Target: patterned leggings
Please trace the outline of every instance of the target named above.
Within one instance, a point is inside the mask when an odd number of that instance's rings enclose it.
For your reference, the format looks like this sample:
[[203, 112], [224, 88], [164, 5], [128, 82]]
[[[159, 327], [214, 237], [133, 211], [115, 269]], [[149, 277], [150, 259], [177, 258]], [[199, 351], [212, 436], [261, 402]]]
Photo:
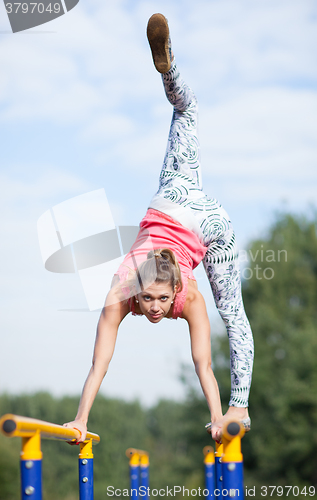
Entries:
[[252, 373], [254, 348], [251, 328], [244, 309], [241, 291], [241, 285], [238, 255], [235, 240], [235, 236], [229, 216], [216, 199], [207, 197], [202, 190], [199, 144], [197, 137], [197, 101], [191, 89], [183, 81], [174, 61], [168, 73], [162, 75], [163, 82], [167, 98], [174, 108], [173, 116], [169, 134], [167, 149], [160, 177], [159, 189], [155, 197], [161, 197], [182, 206], [194, 214], [198, 229], [202, 233], [204, 246], [208, 247], [203, 263], [212, 291], [217, 308], [225, 324], [229, 339], [231, 363], [231, 395], [229, 405], [237, 407], [247, 407]]

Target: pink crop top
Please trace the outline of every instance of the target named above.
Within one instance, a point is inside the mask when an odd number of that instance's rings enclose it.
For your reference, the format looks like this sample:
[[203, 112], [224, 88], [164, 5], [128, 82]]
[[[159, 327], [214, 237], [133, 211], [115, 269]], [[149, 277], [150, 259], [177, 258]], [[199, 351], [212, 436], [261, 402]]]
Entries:
[[[193, 274], [193, 269], [196, 268], [204, 257], [207, 249], [199, 240], [197, 235], [166, 214], [153, 209], [149, 209], [140, 224], [140, 230], [136, 240], [131, 249], [120, 266], [116, 274], [120, 277], [120, 282], [123, 283], [128, 279], [129, 270], [135, 270], [141, 263], [147, 259], [147, 253], [152, 250], [162, 248], [168, 248], [173, 251], [177, 259], [181, 272], [183, 287], [182, 291], [177, 293], [174, 301], [172, 317], [175, 319], [181, 316], [186, 298], [188, 286], [188, 279], [196, 280]], [[135, 316], [134, 302], [131, 297], [129, 301], [131, 311]]]

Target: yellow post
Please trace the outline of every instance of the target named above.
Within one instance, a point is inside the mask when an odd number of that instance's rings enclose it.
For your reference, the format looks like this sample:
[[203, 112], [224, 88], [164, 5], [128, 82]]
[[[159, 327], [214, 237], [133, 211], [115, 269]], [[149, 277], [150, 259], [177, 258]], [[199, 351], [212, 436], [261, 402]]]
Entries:
[[224, 452], [222, 460], [223, 484], [223, 490], [229, 492], [229, 496], [232, 497], [244, 498], [243, 475], [243, 457], [241, 451], [241, 439], [245, 433], [244, 426], [238, 421], [231, 421], [224, 425], [222, 432], [222, 439], [224, 447]]
[[207, 464], [211, 464], [215, 463], [215, 458], [214, 451], [213, 447], [209, 446], [205, 446], [203, 449], [204, 459], [204, 463]]
[[140, 466], [143, 467], [148, 467], [149, 465], [149, 455], [147, 454], [142, 454], [140, 457]]
[[205, 474], [205, 487], [208, 492], [206, 496], [208, 498], [214, 498], [215, 486], [215, 464], [214, 449], [210, 446], [205, 446], [203, 449], [204, 456]]
[[[149, 477], [149, 455], [147, 451], [132, 448], [126, 449], [126, 455], [129, 459], [130, 473], [130, 479], [131, 493], [130, 498], [135, 499], [139, 497], [139, 490], [142, 494], [142, 498], [146, 500], [148, 499]], [[139, 483], [139, 470], [141, 468], [141, 480]]]
[[147, 452], [144, 452], [140, 454], [140, 490], [142, 494], [142, 498], [145, 500], [149, 500], [149, 456]]
[[80, 450], [78, 462], [79, 472], [79, 486], [80, 500], [84, 500], [93, 499], [93, 463], [92, 442], [92, 438], [90, 440], [80, 444]]
[[21, 460], [41, 460], [43, 455], [41, 449], [41, 436], [39, 431], [36, 431], [34, 435], [30, 437], [23, 437], [22, 440], [22, 449], [20, 453], [20, 456]]
[[223, 444], [221, 443], [216, 442], [216, 448], [215, 457], [218, 458], [222, 458], [223, 452]]
[[139, 450], [131, 448], [130, 448], [126, 450], [126, 455], [129, 459], [129, 465], [132, 466], [139, 466], [140, 461], [140, 457]]
[[22, 437], [22, 449], [20, 453], [20, 462], [21, 484], [21, 497], [23, 500], [31, 495], [34, 500], [42, 500], [42, 462], [41, 439], [40, 431], [36, 431], [31, 437]]
[[88, 442], [80, 443], [80, 449], [79, 458], [86, 459], [92, 459], [94, 458], [92, 450], [92, 442], [91, 438]]
[[135, 499], [139, 498], [139, 475], [140, 457], [139, 450], [132, 448], [126, 449], [126, 455], [129, 459], [130, 479], [130, 498]]
[[228, 462], [242, 462], [243, 458], [241, 451], [241, 438], [244, 436], [245, 432], [243, 425], [239, 422], [230, 422], [224, 426], [222, 434], [223, 448], [223, 463]]

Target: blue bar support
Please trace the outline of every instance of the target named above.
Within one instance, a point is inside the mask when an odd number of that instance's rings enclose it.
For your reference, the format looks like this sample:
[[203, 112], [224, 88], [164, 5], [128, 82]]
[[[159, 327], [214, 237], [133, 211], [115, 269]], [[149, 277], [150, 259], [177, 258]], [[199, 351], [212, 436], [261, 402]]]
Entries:
[[140, 487], [142, 488], [141, 493], [142, 491], [142, 497], [144, 500], [148, 500], [149, 498], [148, 492], [149, 484], [149, 465], [145, 466], [141, 464], [140, 467]]
[[42, 500], [42, 460], [21, 460], [20, 463], [21, 487], [21, 500]]
[[222, 464], [223, 466], [223, 489], [227, 491], [226, 496], [230, 498], [235, 498], [240, 500], [244, 500], [243, 474], [243, 462], [227, 462]]
[[134, 465], [130, 465], [130, 481], [131, 493], [130, 498], [135, 499], [137, 499], [139, 495], [138, 496], [139, 490], [139, 466]]
[[79, 496], [80, 500], [93, 500], [94, 493], [93, 484], [93, 458], [79, 458], [78, 462], [79, 466]]
[[207, 463], [205, 463], [205, 486], [209, 493], [207, 497], [207, 495], [205, 496], [204, 494], [204, 498], [214, 498], [215, 484], [215, 464]]
[[222, 462], [223, 448], [223, 444], [216, 442], [215, 463], [215, 496], [216, 494], [218, 500], [223, 500], [222, 491], [223, 483]]

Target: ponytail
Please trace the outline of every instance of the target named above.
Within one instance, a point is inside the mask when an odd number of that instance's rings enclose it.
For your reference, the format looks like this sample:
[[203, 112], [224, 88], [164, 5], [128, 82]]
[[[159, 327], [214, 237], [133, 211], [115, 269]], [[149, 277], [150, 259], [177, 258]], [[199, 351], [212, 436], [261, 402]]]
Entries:
[[140, 264], [136, 270], [137, 288], [145, 289], [148, 286], [153, 283], [169, 283], [174, 291], [175, 288], [177, 293], [181, 291], [183, 287], [179, 265], [173, 252], [170, 249], [164, 248], [148, 252], [147, 256], [147, 260]]

